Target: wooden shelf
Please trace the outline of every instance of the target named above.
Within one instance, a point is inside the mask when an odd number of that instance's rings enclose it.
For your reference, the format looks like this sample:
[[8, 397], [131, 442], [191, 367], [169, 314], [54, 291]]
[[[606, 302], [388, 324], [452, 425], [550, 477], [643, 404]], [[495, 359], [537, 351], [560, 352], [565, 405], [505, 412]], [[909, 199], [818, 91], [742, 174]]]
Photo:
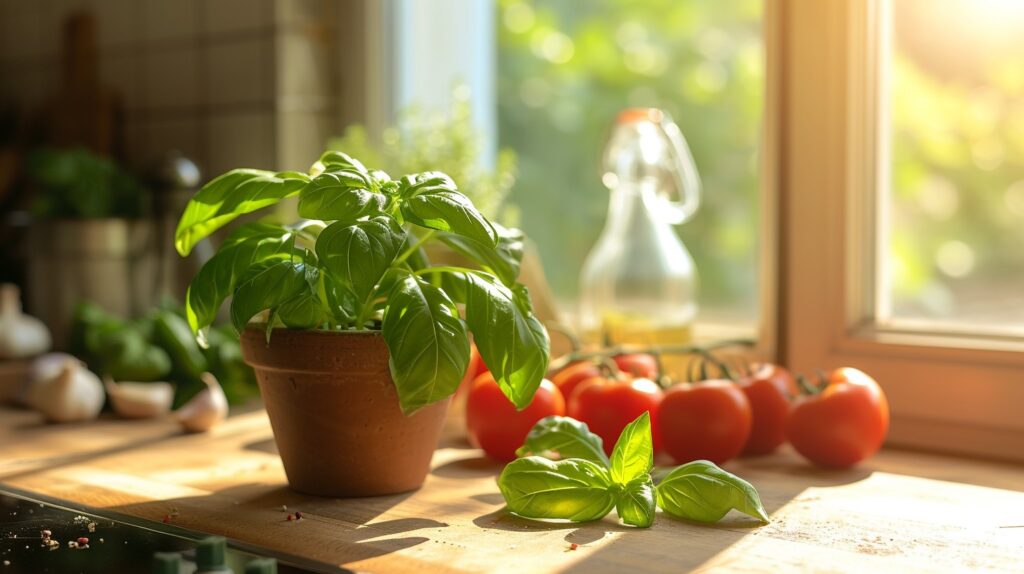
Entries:
[[[941, 572], [975, 570], [1011, 571], [1019, 568], [1024, 539], [1024, 466], [885, 450], [861, 468], [837, 473], [816, 469], [789, 452], [727, 465], [757, 486], [773, 521], [765, 527], [734, 513], [714, 527], [693, 525], [658, 514], [654, 528], [642, 530], [619, 525], [614, 516], [589, 524], [541, 524], [506, 515], [494, 479], [502, 467], [456, 439], [448, 439], [437, 452], [425, 487], [415, 493], [368, 499], [333, 500], [305, 496], [289, 492], [265, 414], [260, 409], [237, 415], [208, 435], [182, 435], [173, 422], [104, 419], [85, 425], [43, 425], [35, 413], [0, 408], [0, 481], [13, 487], [158, 522], [176, 509], [175, 524], [352, 570], [375, 572], [679, 572], [710, 568], [723, 572], [857, 571]], [[303, 511], [304, 521], [288, 522], [281, 506]]]

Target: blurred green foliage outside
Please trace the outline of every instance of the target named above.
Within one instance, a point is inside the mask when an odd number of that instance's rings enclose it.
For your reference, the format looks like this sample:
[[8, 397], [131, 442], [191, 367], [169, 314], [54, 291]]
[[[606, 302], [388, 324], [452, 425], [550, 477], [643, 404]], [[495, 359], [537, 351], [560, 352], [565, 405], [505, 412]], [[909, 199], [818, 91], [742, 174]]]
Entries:
[[521, 210], [521, 228], [538, 244], [545, 267], [558, 298], [575, 300], [580, 267], [602, 229], [610, 195], [600, 180], [600, 159], [608, 131], [618, 112], [626, 107], [658, 107], [669, 111], [687, 139], [703, 181], [702, 207], [695, 217], [678, 231], [697, 262], [703, 316], [727, 314], [750, 321], [755, 317], [757, 299], [758, 187], [758, 154], [763, 108], [764, 66], [761, 1], [598, 0], [586, 2], [561, 2], [553, 0], [500, 0], [497, 11], [499, 142], [518, 153], [520, 175], [510, 198]]

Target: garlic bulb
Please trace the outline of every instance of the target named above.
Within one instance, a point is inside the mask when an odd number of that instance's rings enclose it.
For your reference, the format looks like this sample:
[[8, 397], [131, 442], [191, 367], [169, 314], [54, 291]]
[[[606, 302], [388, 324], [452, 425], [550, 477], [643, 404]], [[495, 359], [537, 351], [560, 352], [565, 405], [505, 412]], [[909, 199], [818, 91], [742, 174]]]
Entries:
[[1, 284], [0, 289], [0, 359], [13, 359], [30, 357], [44, 353], [50, 348], [51, 342], [50, 332], [40, 320], [22, 313], [19, 288], [12, 284]]
[[205, 372], [200, 376], [207, 387], [202, 390], [189, 401], [175, 412], [175, 416], [178, 421], [187, 432], [204, 432], [223, 421], [228, 413], [228, 404], [227, 399], [218, 381], [211, 373]]
[[97, 376], [84, 367], [78, 360], [68, 359], [63, 362], [58, 373], [47, 378], [34, 381], [28, 390], [27, 401], [28, 405], [42, 413], [50, 422], [73, 422], [90, 420], [96, 418], [103, 407], [105, 396], [102, 385]]
[[158, 417], [169, 412], [174, 399], [174, 387], [168, 382], [115, 382], [107, 376], [103, 381], [114, 411], [121, 417], [137, 419]]

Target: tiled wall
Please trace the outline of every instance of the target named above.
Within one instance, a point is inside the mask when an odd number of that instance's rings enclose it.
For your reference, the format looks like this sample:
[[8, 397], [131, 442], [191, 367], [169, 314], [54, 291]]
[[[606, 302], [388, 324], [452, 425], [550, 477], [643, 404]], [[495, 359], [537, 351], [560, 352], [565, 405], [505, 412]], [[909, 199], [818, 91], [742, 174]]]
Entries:
[[272, 168], [306, 168], [328, 137], [338, 131], [338, 101], [340, 72], [335, 45], [336, 3], [331, 0], [0, 0], [0, 100], [17, 102], [24, 109], [39, 109], [58, 89], [62, 19], [76, 10], [91, 10], [97, 18], [101, 73], [104, 85], [120, 94], [125, 104], [125, 131], [128, 161], [139, 168], [169, 149], [178, 149], [196, 160], [208, 176], [241, 165]]

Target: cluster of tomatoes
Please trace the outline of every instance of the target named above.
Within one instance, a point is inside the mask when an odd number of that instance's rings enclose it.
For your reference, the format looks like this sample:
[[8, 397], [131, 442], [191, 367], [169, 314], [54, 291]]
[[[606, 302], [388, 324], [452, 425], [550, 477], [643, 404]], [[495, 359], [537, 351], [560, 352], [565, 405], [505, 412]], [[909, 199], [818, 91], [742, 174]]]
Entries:
[[[716, 362], [718, 371], [733, 378], [698, 377], [699, 381], [674, 383], [661, 376], [656, 356], [643, 353], [622, 353], [600, 358], [574, 361], [552, 373], [550, 380], [543, 381], [530, 405], [520, 412], [504, 396], [476, 353], [466, 375], [466, 423], [470, 441], [497, 460], [512, 460], [534, 423], [549, 415], [566, 415], [581, 421], [602, 438], [608, 455], [623, 428], [645, 411], [651, 413], [654, 450], [673, 459], [677, 465], [702, 458], [720, 464], [738, 456], [769, 454], [788, 440], [799, 454], [824, 467], [847, 468], [872, 455], [881, 445], [889, 427], [888, 403], [879, 385], [864, 372], [846, 367], [820, 374], [816, 383], [794, 378], [786, 368], [772, 364], [753, 364], [738, 373]], [[708, 353], [700, 360], [715, 361]]]

